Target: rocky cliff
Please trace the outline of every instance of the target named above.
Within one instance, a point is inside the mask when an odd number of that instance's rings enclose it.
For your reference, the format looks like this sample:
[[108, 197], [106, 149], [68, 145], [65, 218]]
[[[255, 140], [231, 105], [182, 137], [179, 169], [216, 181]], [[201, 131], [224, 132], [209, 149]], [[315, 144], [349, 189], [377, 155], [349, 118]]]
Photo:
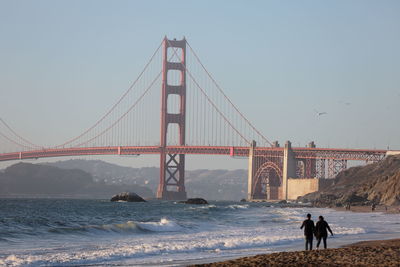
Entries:
[[371, 164], [364, 166], [350, 168], [338, 174], [334, 181], [333, 186], [320, 191], [303, 196], [298, 199], [300, 201], [312, 201], [316, 206], [344, 205], [348, 203], [357, 204], [363, 204], [368, 205], [373, 203], [387, 205], [400, 205], [400, 155], [395, 156], [390, 156], [380, 162]]

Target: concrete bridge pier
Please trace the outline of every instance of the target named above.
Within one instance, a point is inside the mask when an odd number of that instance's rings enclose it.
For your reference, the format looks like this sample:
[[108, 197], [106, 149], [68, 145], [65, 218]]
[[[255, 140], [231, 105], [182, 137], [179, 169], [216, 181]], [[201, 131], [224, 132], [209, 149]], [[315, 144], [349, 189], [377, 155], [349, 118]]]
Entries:
[[[249, 149], [248, 174], [248, 180], [247, 199], [250, 200], [256, 199], [275, 200], [288, 200], [293, 193], [293, 185], [289, 193], [290, 184], [293, 184], [292, 178], [297, 178], [297, 162], [298, 162], [292, 149], [291, 142], [287, 141], [281, 152], [282, 157], [280, 158], [273, 157], [269, 158], [256, 153], [256, 142], [253, 141]], [[275, 142], [274, 147], [279, 149], [279, 144]]]
[[286, 141], [284, 149], [283, 168], [282, 177], [282, 185], [281, 194], [279, 198], [284, 200], [288, 200], [288, 184], [289, 178], [294, 177], [296, 177], [296, 165], [297, 163], [292, 150], [291, 143], [290, 141]]
[[[318, 160], [306, 158], [297, 158], [293, 149], [290, 141], [286, 141], [285, 145], [281, 150], [277, 143], [273, 146], [276, 148], [274, 157], [268, 157], [256, 149], [256, 144], [254, 140], [250, 147], [249, 152], [248, 179], [248, 187], [247, 200], [295, 200], [299, 196], [314, 192], [331, 185], [332, 179], [319, 179], [317, 173], [317, 164]], [[316, 148], [314, 142], [310, 142], [307, 146], [309, 148]], [[341, 170], [346, 166], [344, 163], [340, 165]], [[342, 160], [339, 162], [347, 162]]]
[[249, 153], [248, 172], [248, 184], [247, 195], [247, 199], [253, 199], [254, 194], [253, 190], [254, 182], [254, 178], [256, 170], [255, 161], [255, 154], [256, 142], [253, 140], [250, 146]]
[[[292, 151], [291, 142], [287, 141], [283, 150], [283, 158], [277, 160], [277, 158], [267, 158], [262, 155], [256, 154], [256, 143], [254, 140], [250, 146], [249, 150], [248, 173], [248, 180], [247, 199], [251, 200], [265, 197], [270, 200], [283, 199], [288, 199], [288, 184], [289, 178], [296, 177], [296, 166], [297, 162], [294, 156], [294, 152]], [[275, 142], [274, 147], [279, 148], [279, 144]], [[265, 190], [265, 193], [260, 191]]]

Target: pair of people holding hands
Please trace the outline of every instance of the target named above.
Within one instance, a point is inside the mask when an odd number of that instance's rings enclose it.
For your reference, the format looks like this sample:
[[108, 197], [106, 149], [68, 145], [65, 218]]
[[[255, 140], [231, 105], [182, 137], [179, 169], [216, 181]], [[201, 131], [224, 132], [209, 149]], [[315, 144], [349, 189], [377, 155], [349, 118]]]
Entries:
[[327, 241], [328, 231], [330, 232], [333, 237], [333, 233], [329, 226], [327, 222], [325, 221], [323, 216], [319, 216], [319, 221], [314, 226], [314, 222], [315, 221], [311, 220], [311, 214], [307, 214], [307, 219], [303, 221], [302, 225], [301, 225], [300, 229], [304, 228], [305, 242], [305, 249], [308, 250], [312, 250], [313, 238], [314, 234], [317, 240], [317, 248], [318, 250], [321, 240], [323, 240], [325, 250], [327, 247]]

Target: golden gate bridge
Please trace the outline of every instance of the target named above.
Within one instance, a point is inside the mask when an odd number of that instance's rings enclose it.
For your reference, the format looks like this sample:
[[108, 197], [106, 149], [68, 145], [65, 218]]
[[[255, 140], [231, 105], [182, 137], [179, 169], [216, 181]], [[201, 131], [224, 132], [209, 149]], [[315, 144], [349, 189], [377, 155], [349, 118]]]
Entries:
[[167, 200], [186, 199], [185, 178], [185, 155], [224, 155], [234, 157], [249, 157], [248, 179], [248, 199], [289, 199], [288, 184], [290, 179], [313, 178], [332, 178], [347, 167], [347, 162], [353, 160], [357, 161], [374, 162], [382, 160], [389, 151], [383, 150], [319, 148], [312, 142], [306, 147], [292, 147], [289, 141], [281, 148], [278, 142], [270, 142], [237, 108], [208, 71], [186, 39], [178, 40], [170, 40], [165, 37], [131, 86], [101, 118], [80, 134], [60, 144], [43, 146], [34, 143], [18, 134], [5, 120], [0, 119], [0, 161], [6, 161], [58, 157], [94, 155], [129, 155], [156, 154], [160, 156], [160, 179], [157, 194], [158, 198]]

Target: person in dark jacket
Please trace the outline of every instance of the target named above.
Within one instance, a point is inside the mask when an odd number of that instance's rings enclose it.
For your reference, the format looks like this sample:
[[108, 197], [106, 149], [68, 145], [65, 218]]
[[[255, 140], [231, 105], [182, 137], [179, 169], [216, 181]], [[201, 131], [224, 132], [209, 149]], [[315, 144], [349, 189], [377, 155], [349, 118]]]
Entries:
[[314, 223], [311, 219], [311, 214], [307, 214], [307, 219], [303, 221], [302, 225], [301, 225], [300, 229], [303, 229], [304, 227], [305, 245], [305, 250], [312, 250], [313, 237], [315, 229]]
[[323, 216], [319, 216], [319, 220], [316, 224], [315, 229], [315, 235], [317, 240], [317, 244], [316, 246], [318, 250], [320, 243], [322, 238], [324, 245], [324, 249], [328, 248], [327, 247], [327, 241], [328, 231], [330, 232], [333, 237], [333, 233], [327, 222], [325, 221]]

